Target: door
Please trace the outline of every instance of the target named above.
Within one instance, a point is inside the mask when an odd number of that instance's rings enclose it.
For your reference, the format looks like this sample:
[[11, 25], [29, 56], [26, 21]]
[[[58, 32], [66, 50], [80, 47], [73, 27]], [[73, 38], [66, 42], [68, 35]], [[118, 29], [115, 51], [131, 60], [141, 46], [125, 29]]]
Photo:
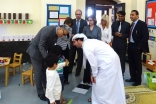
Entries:
[[125, 11], [125, 3], [121, 3], [119, 4], [115, 4], [114, 7], [114, 21], [117, 21], [118, 19], [118, 17], [117, 13], [120, 11]]

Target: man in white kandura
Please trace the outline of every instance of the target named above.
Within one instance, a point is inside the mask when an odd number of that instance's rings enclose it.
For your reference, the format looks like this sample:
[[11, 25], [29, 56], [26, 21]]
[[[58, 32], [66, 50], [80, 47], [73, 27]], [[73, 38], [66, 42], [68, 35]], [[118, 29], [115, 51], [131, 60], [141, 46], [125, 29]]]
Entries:
[[[92, 80], [92, 104], [126, 104], [124, 87], [121, 69], [120, 60], [118, 56], [112, 48], [107, 44], [103, 42], [96, 39], [87, 39], [87, 37], [83, 34], [76, 34], [72, 39], [74, 45], [78, 48], [83, 48], [83, 52], [84, 58], [85, 58], [89, 61], [92, 71], [91, 82]], [[84, 61], [84, 65], [86, 65]]]

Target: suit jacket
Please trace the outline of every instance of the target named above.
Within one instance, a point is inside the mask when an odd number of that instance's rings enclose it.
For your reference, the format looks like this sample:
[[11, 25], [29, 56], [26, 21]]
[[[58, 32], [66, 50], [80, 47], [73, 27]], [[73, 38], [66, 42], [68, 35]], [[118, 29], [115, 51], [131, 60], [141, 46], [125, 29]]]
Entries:
[[127, 46], [127, 39], [129, 35], [130, 27], [130, 23], [129, 23], [125, 21], [122, 22], [121, 27], [120, 33], [122, 34], [122, 37], [115, 36], [115, 33], [118, 32], [118, 28], [120, 23], [118, 22], [120, 21], [115, 21], [114, 23], [113, 21], [112, 28], [112, 35], [114, 36], [113, 40], [112, 45], [113, 48], [117, 48], [118, 47], [120, 49], [124, 49], [125, 50]]
[[[87, 25], [87, 21], [86, 21], [82, 19], [81, 18], [79, 29], [79, 33], [83, 33], [83, 28]], [[76, 34], [76, 19], [73, 19], [72, 34]]]
[[[86, 21], [83, 19], [81, 19], [79, 29], [79, 33], [83, 33], [83, 29], [86, 25], [87, 27], [87, 21]], [[76, 32], [76, 19], [73, 19], [72, 31], [72, 35], [73, 33], [75, 36]], [[73, 46], [72, 37], [71, 40], [70, 44], [71, 42], [71, 46]]]
[[147, 27], [146, 23], [140, 20], [139, 19], [133, 30], [132, 35], [134, 41], [141, 50], [141, 51], [147, 53], [145, 52], [149, 52], [148, 42], [149, 36], [148, 28]]
[[41, 29], [30, 43], [28, 48], [26, 52], [31, 56], [29, 57], [31, 57], [37, 60], [43, 60], [44, 57], [45, 59], [46, 55], [47, 57], [48, 51], [52, 45], [53, 46], [56, 42], [58, 37], [57, 38], [56, 30], [56, 26], [46, 26]]

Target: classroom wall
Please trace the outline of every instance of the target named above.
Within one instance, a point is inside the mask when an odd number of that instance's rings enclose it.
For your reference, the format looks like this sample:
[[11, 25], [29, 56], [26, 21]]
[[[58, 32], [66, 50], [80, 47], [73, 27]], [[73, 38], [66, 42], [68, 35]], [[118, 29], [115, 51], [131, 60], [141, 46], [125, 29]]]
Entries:
[[47, 9], [46, 7], [48, 7], [45, 5], [50, 4], [58, 4], [71, 5], [71, 17], [74, 18], [75, 18], [75, 13], [74, 13], [76, 9], [76, 0], [58, 0], [60, 1], [54, 0], [41, 0], [41, 26], [45, 26], [46, 25], [46, 21], [47, 11], [46, 13]]
[[[37, 33], [38, 30], [41, 26], [41, 11], [40, 13], [41, 9], [41, 4], [40, 0], [0, 0], [0, 13], [22, 13], [23, 15], [23, 19], [25, 19], [24, 14], [25, 13], [29, 13], [29, 19], [32, 19], [33, 20], [33, 24], [28, 25], [28, 24], [23, 25], [21, 24], [15, 25], [17, 24], [12, 24], [0, 25], [1, 26], [6, 27], [7, 35], [16, 35], [29, 34], [33, 34]], [[17, 19], [17, 16], [16, 17]]]
[[[46, 7], [47, 4], [60, 4], [71, 5], [71, 17], [74, 18], [75, 18], [75, 13], [76, 9], [81, 9], [83, 13], [82, 18], [85, 18], [85, 0], [58, 0], [60, 1], [54, 0], [20, 0], [0, 0], [0, 13], [23, 13], [23, 19], [25, 18], [24, 15], [24, 13], [29, 13], [29, 19], [31, 19], [33, 20], [33, 24], [29, 25], [24, 25], [20, 24], [16, 25], [17, 24], [6, 24], [0, 25], [0, 29], [2, 27], [6, 27], [6, 35], [25, 35], [36, 34], [39, 30], [42, 27], [46, 25], [47, 8]], [[3, 35], [2, 33], [1, 35]]]
[[[75, 0], [77, 1], [76, 4], [76, 9], [81, 9], [82, 11], [82, 18], [85, 19], [86, 7], [86, 0]], [[72, 13], [75, 14], [75, 12]], [[75, 17], [76, 16], [72, 17], [75, 18]]]

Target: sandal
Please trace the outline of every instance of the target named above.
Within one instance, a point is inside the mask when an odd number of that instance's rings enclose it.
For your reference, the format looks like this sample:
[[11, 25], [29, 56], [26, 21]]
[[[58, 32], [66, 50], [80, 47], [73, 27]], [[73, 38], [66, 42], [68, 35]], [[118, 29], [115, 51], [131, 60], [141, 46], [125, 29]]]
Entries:
[[62, 99], [61, 104], [66, 104], [67, 102], [67, 100]]
[[88, 102], [91, 102], [91, 98], [90, 99], [89, 97]]

